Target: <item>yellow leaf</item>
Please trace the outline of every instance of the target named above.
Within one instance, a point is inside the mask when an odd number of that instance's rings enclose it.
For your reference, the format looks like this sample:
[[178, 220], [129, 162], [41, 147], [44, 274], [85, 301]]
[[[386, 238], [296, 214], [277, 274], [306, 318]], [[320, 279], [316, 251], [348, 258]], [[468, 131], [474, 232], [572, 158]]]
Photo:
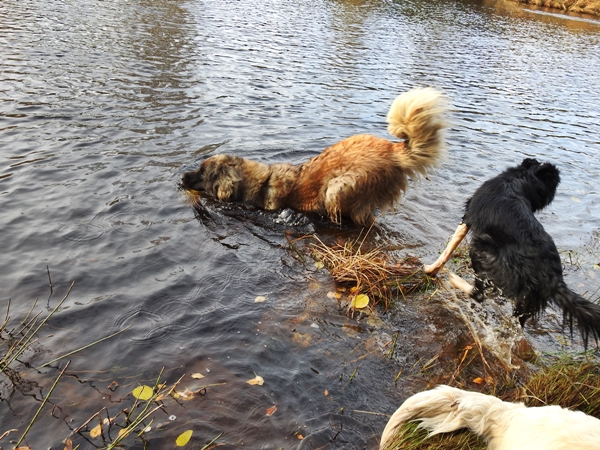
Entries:
[[255, 302], [264, 302], [266, 300], [266, 296], [258, 296], [255, 298]]
[[26, 446], [24, 447], [20, 447], [14, 449], [16, 450], [30, 450], [30, 447]]
[[120, 437], [128, 432], [128, 429], [127, 428], [123, 428], [119, 431], [118, 436], [119, 437]]
[[485, 380], [480, 377], [476, 377], [478, 378], [473, 379], [473, 382], [477, 384], [484, 384], [485, 382]]
[[369, 298], [367, 295], [363, 294], [358, 294], [360, 295], [355, 296], [352, 302], [351, 306], [356, 309], [361, 309], [366, 307], [369, 303]]
[[[102, 426], [103, 425], [99, 424], [90, 430], [90, 437], [95, 438], [101, 435], [102, 433]], [[102, 424], [105, 425], [109, 423], [109, 420], [106, 418], [105, 417]]]
[[329, 394], [328, 390], [325, 390], [324, 393], [325, 396], [328, 396]]
[[176, 445], [180, 447], [185, 446], [190, 440], [193, 433], [193, 430], [187, 430], [178, 436], [176, 440]]
[[253, 385], [262, 385], [264, 384], [264, 380], [262, 377], [255, 374], [256, 376], [255, 378], [247, 381], [248, 384]]
[[195, 379], [200, 379], [206, 377], [200, 373], [195, 373], [190, 376]]
[[140, 400], [145, 401], [150, 400], [148, 399], [152, 398], [154, 392], [152, 388], [148, 386], [144, 385], [145, 386], [139, 386], [132, 391], [133, 396]]
[[177, 399], [185, 400], [189, 400], [193, 398], [194, 394], [190, 389], [186, 388], [182, 391], [178, 391], [174, 393], [174, 397]]
[[315, 267], [318, 269], [323, 269], [324, 267], [324, 266], [323, 262], [319, 261], [318, 260], [315, 264]]
[[303, 438], [304, 437], [300, 434], [298, 434], [297, 437], [299, 440], [302, 440]]
[[341, 294], [337, 292], [328, 292], [327, 295], [328, 298], [334, 299], [339, 299], [341, 298]]

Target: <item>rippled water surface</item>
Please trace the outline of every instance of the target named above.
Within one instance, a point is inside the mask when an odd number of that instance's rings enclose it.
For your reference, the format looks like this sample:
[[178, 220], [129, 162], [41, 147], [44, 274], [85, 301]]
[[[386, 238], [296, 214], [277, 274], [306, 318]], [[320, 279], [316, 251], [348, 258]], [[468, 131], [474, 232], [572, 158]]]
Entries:
[[[362, 132], [385, 136], [385, 116], [393, 97], [414, 86], [433, 85], [443, 90], [452, 102], [452, 126], [448, 133], [449, 160], [429, 179], [413, 185], [397, 211], [384, 215], [370, 240], [428, 261], [434, 259], [461, 218], [463, 202], [482, 181], [529, 155], [558, 164], [563, 179], [554, 203], [539, 216], [564, 256], [569, 285], [582, 294], [599, 288], [600, 193], [597, 186], [600, 173], [600, 22], [524, 10], [509, 3], [455, 1], [313, 0], [309, 1], [123, 0], [88, 2], [66, 0], [2, 0], [0, 6], [0, 305], [3, 310], [11, 298], [11, 318], [22, 319], [38, 297], [37, 312], [56, 305], [74, 280], [73, 291], [46, 327], [29, 359], [35, 366], [120, 330], [125, 332], [72, 356], [69, 371], [53, 395], [54, 412], [48, 405], [27, 438], [31, 448], [61, 448], [62, 439], [105, 405], [113, 415], [130, 404], [126, 395], [138, 382], [151, 384], [162, 368], [169, 383], [196, 372], [206, 376], [195, 385], [212, 384], [205, 395], [172, 407], [158, 418], [148, 437], [149, 448], [170, 448], [179, 432], [194, 429], [193, 448], [201, 448], [220, 433], [224, 448], [374, 448], [387, 417], [413, 387], [425, 381], [413, 369], [424, 355], [433, 354], [450, 334], [442, 326], [455, 320], [408, 302], [382, 316], [348, 317], [326, 293], [336, 288], [326, 272], [298, 259], [287, 241], [315, 231], [324, 236], [357, 236], [356, 230], [297, 220], [208, 201], [197, 211], [177, 187], [182, 172], [196, 168], [206, 156], [220, 151], [268, 162], [302, 162], [343, 137]], [[11, 428], [24, 429], [40, 404], [18, 391], [1, 404], [0, 433]], [[44, 388], [31, 391], [41, 399], [59, 371], [47, 368], [28, 376]], [[84, 450], [103, 444], [77, 435], [73, 438]], [[400, 336], [394, 358], [387, 358], [393, 335]], [[263, 387], [246, 384], [256, 373], [265, 379]], [[130, 440], [128, 448], [143, 448], [142, 442]], [[107, 388], [113, 380], [120, 385], [114, 393]]]

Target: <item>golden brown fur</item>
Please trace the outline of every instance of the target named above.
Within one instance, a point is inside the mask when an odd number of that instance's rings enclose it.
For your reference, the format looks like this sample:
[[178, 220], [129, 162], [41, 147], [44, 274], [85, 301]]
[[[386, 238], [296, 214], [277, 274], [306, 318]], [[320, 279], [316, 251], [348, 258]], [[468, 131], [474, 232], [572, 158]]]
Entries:
[[373, 211], [379, 207], [382, 212], [393, 207], [407, 189], [409, 177], [417, 178], [439, 164], [444, 155], [444, 113], [447, 106], [441, 92], [431, 88], [416, 88], [399, 96], [393, 103], [387, 117], [389, 133], [403, 140], [396, 143], [371, 135], [356, 135], [338, 142], [307, 162], [298, 165], [284, 164], [269, 165], [229, 155], [215, 155], [205, 160], [197, 171], [187, 172], [182, 177], [183, 188], [204, 191], [222, 201], [237, 201], [269, 210], [291, 208], [298, 211], [318, 213], [338, 223], [346, 216], [359, 225], [369, 225], [373, 220]]

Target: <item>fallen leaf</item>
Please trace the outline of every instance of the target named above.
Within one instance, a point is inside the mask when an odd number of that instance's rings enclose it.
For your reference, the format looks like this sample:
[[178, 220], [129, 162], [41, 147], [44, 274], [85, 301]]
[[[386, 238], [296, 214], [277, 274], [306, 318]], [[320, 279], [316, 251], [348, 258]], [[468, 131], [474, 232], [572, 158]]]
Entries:
[[369, 297], [365, 294], [359, 294], [354, 297], [352, 301], [351, 306], [355, 309], [361, 309], [366, 307], [369, 303]]
[[255, 302], [264, 302], [266, 300], [266, 296], [257, 296], [254, 301]]
[[318, 261], [315, 263], [315, 267], [318, 269], [323, 269], [324, 267], [324, 263], [320, 261]]
[[142, 385], [144, 386], [139, 386], [135, 388], [132, 392], [132, 395], [138, 399], [144, 401], [146, 401], [152, 398], [154, 392], [153, 390], [150, 386]]
[[273, 407], [267, 408], [266, 412], [266, 416], [270, 416], [275, 412], [277, 411], [277, 406], [275, 405], [271, 406]]
[[128, 434], [128, 429], [126, 428], [121, 428], [123, 429], [119, 430], [118, 437], [122, 437], [121, 436], [126, 434], [127, 432]]
[[255, 374], [256, 375], [254, 379], [248, 380], [247, 383], [251, 385], [262, 385], [264, 384], [264, 380], [262, 377]]
[[16, 450], [30, 450], [30, 447], [26, 446], [24, 447], [20, 447], [14, 449]]
[[472, 380], [472, 381], [477, 384], [484, 384], [485, 382], [484, 378], [478, 377]]
[[67, 438], [65, 441], [65, 445], [64, 450], [72, 450], [72, 442], [70, 438]]
[[200, 379], [206, 377], [200, 373], [195, 373], [190, 376], [195, 379]]
[[186, 388], [182, 391], [176, 391], [173, 396], [177, 399], [185, 400], [189, 400], [193, 398], [194, 394], [190, 389]]
[[327, 295], [328, 298], [334, 299], [339, 299], [341, 298], [341, 294], [337, 292], [328, 292]]
[[178, 436], [176, 440], [176, 445], [180, 447], [185, 446], [190, 440], [193, 433], [193, 430], [187, 430]]
[[299, 440], [302, 440], [303, 438], [304, 437], [300, 434], [298, 434], [297, 437]]
[[324, 393], [325, 396], [328, 396], [329, 394], [328, 390], [325, 390]]
[[108, 418], [104, 418], [104, 419], [101, 425], [100, 423], [90, 430], [90, 437], [95, 438], [101, 435], [102, 433], [102, 425], [107, 425], [109, 422]]

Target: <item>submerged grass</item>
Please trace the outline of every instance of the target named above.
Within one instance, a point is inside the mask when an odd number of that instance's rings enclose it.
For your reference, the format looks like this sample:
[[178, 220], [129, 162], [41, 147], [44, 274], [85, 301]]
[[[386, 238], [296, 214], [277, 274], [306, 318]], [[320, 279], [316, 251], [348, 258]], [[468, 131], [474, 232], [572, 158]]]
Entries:
[[354, 292], [367, 294], [377, 302], [381, 302], [387, 310], [392, 304], [394, 297], [408, 295], [418, 290], [428, 290], [435, 282], [423, 272], [421, 263], [417, 258], [407, 257], [399, 262], [394, 262], [379, 248], [363, 251], [364, 238], [361, 240], [349, 241], [331, 246], [325, 244], [315, 234], [311, 249], [312, 255], [316, 260], [321, 261], [329, 271], [336, 282], [353, 286]]

